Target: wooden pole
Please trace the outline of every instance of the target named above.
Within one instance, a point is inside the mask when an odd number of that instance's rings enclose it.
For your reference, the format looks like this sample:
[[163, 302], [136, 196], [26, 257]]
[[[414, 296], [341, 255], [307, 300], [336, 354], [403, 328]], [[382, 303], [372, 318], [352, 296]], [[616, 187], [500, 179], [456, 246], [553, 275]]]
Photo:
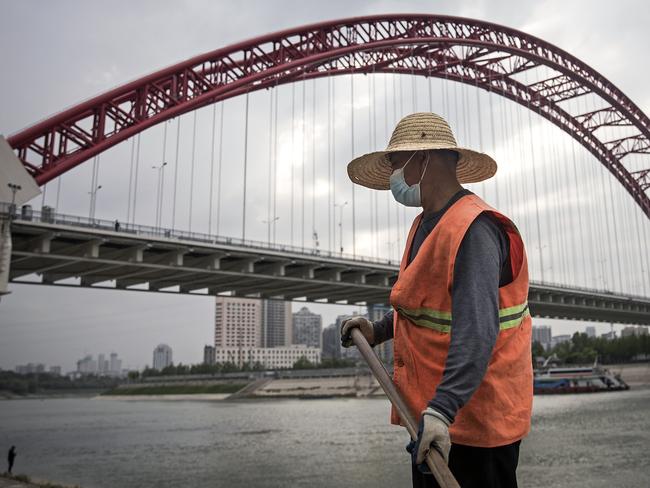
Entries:
[[[414, 441], [417, 437], [417, 424], [410, 412], [408, 407], [395, 386], [389, 374], [382, 363], [364, 337], [359, 328], [356, 327], [351, 330], [351, 338], [366, 362], [385, 393], [403, 421], [408, 432]], [[449, 469], [442, 455], [435, 449], [430, 449], [426, 457], [426, 462], [431, 471], [441, 488], [461, 488]]]

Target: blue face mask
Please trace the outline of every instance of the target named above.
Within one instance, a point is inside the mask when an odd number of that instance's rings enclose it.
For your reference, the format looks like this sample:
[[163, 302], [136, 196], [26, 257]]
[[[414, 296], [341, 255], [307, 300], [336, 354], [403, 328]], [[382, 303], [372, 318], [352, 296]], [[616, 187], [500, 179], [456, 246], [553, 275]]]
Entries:
[[416, 153], [416, 151], [409, 158], [404, 166], [394, 171], [390, 177], [390, 189], [396, 201], [406, 206], [413, 207], [421, 207], [421, 193], [420, 184], [426, 171], [429, 160], [429, 156], [428, 151], [423, 173], [422, 174], [419, 182], [411, 186], [406, 183], [404, 176], [404, 169]]

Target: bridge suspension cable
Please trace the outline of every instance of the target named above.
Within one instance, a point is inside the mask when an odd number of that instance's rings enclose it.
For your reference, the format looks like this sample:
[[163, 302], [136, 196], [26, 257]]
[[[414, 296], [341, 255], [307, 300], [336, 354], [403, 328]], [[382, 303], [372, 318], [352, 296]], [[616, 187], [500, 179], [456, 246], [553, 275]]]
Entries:
[[[177, 120], [171, 226], [200, 232], [207, 220], [208, 235], [214, 233], [214, 191], [217, 184], [216, 234], [237, 234], [230, 207], [220, 226], [221, 200], [239, 190], [239, 176], [221, 190], [225, 99], [236, 96], [245, 96], [243, 167], [242, 239], [261, 240], [258, 228], [247, 229], [246, 220], [265, 215], [267, 221], [266, 242], [287, 241], [285, 232], [276, 235], [278, 215], [285, 214], [287, 195], [290, 191], [290, 244], [306, 249], [306, 233], [311, 223], [312, 249], [324, 244], [325, 213], [316, 207], [327, 202], [327, 248], [336, 250], [337, 224], [335, 206], [340, 198], [343, 224], [338, 227], [347, 255], [398, 258], [415, 211], [394, 204], [387, 191], [384, 206], [380, 193], [348, 185], [343, 165], [362, 148], [374, 151], [388, 142], [391, 127], [408, 111], [438, 110], [450, 121], [461, 146], [489, 150], [500, 164], [496, 179], [466, 186], [514, 218], [529, 244], [531, 273], [544, 281], [598, 286], [603, 289], [626, 290], [648, 289], [647, 224], [642, 200], [621, 165], [622, 158], [646, 157], [643, 113], [633, 120], [634, 111], [621, 94], [608, 87], [588, 85], [584, 73], [571, 77], [559, 66], [506, 50], [508, 62], [494, 56], [496, 51], [467, 42], [444, 46], [416, 39], [391, 46], [392, 56], [372, 45], [363, 52], [354, 45], [339, 58], [326, 58], [315, 45], [311, 63], [288, 59], [284, 72], [271, 65], [247, 79], [220, 77], [221, 85], [210, 85], [227, 71], [205, 74], [187, 87], [206, 99], [193, 105], [191, 93], [180, 94], [187, 111], [169, 107], [151, 116], [152, 124], [163, 122], [170, 112]], [[158, 133], [135, 131], [136, 127], [117, 120], [115, 131], [131, 141], [126, 223], [140, 221], [154, 207], [156, 227], [163, 226], [163, 169], [155, 202], [146, 193], [150, 179], [140, 180], [139, 159], [149, 160], [149, 143]], [[193, 110], [191, 167], [180, 161], [182, 115]], [[72, 165], [78, 155], [64, 153], [51, 168], [47, 162], [33, 174], [62, 174], [59, 164]], [[211, 103], [212, 108], [209, 152], [202, 151], [205, 132], [197, 117]], [[268, 145], [248, 144], [262, 132], [256, 121], [268, 106]], [[290, 109], [291, 143], [289, 147], [277, 121]], [[291, 83], [291, 105], [279, 103], [280, 84]], [[327, 76], [327, 103], [318, 104], [319, 76]], [[300, 243], [296, 239], [296, 184], [300, 184]], [[327, 109], [327, 150], [316, 142]], [[253, 90], [270, 88], [268, 104], [255, 104]], [[91, 191], [97, 191], [98, 153], [92, 155]], [[189, 195], [189, 221], [176, 220], [177, 203], [183, 207]], [[216, 167], [216, 103], [220, 104], [219, 162]], [[618, 99], [603, 113], [598, 107], [604, 92]], [[235, 149], [226, 147], [226, 157], [242, 161], [238, 137]], [[267, 151], [268, 180], [264, 182], [258, 161], [263, 161]], [[167, 124], [163, 124], [162, 163], [166, 161]], [[78, 154], [92, 152], [95, 144], [79, 142]], [[378, 144], [378, 121], [383, 117], [385, 142]], [[319, 187], [327, 163], [327, 196]], [[209, 185], [200, 172], [209, 158]], [[238, 167], [228, 166], [224, 172], [228, 182]], [[352, 213], [343, 215], [344, 200], [350, 200]], [[54, 195], [44, 187], [42, 206]], [[194, 205], [194, 200], [210, 202], [205, 220], [204, 205]], [[61, 179], [58, 175], [56, 205], [59, 209]], [[568, 195], [562, 208], [556, 203], [559, 194]], [[95, 213], [95, 198], [91, 195], [90, 216]], [[641, 131], [638, 140], [628, 137], [633, 130]], [[350, 108], [346, 111], [348, 75]], [[295, 175], [300, 150], [300, 175]], [[291, 172], [290, 182], [285, 179], [285, 168]], [[240, 85], [230, 86], [230, 79], [237, 79]], [[626, 163], [629, 174], [637, 168]], [[603, 164], [595, 168], [594, 157]], [[626, 190], [634, 200], [625, 200]], [[361, 83], [359, 72], [368, 77]]]
[[214, 176], [215, 156], [216, 123], [216, 110], [217, 106], [215, 103], [212, 107], [212, 119], [211, 134], [210, 157], [209, 197], [208, 220], [208, 234], [212, 234], [212, 220], [214, 204], [213, 199]]
[[176, 145], [175, 150], [174, 175], [173, 196], [171, 228], [175, 230], [176, 216], [177, 198], [178, 176], [179, 160], [180, 138], [181, 118], [179, 115], [177, 118]]

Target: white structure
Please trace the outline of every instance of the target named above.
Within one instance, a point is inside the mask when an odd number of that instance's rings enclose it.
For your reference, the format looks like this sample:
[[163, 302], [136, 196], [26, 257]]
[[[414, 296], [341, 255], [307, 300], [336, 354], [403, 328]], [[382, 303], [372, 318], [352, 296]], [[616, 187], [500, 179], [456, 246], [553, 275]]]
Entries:
[[82, 375], [87, 374], [97, 374], [97, 363], [92, 357], [92, 355], [86, 355], [85, 357], [77, 361], [77, 372]]
[[321, 353], [320, 349], [303, 345], [286, 346], [269, 348], [252, 347], [246, 348], [229, 347], [225, 348], [215, 348], [215, 360], [219, 363], [230, 362], [235, 364], [240, 367], [248, 362], [252, 366], [257, 362], [261, 363], [266, 368], [274, 369], [285, 368], [291, 368], [297, 360], [304, 356], [308, 360], [313, 363], [320, 363]]
[[160, 344], [153, 350], [153, 368], [159, 371], [172, 364], [172, 348], [165, 344]]
[[306, 307], [302, 307], [299, 311], [293, 314], [293, 335], [292, 344], [301, 344], [317, 348], [321, 348], [322, 325], [322, 316], [312, 312]]
[[243, 347], [248, 348], [262, 346], [261, 335], [262, 300], [254, 299], [223, 296], [217, 296], [215, 306], [215, 348]]

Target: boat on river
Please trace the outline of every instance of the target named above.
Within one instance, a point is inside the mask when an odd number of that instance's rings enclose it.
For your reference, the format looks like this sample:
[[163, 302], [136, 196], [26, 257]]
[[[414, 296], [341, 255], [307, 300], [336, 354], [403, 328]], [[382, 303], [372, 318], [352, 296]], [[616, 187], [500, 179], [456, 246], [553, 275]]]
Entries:
[[606, 391], [612, 391], [625, 390], [629, 389], [629, 385], [624, 382], [620, 375], [600, 366], [596, 362], [592, 367], [550, 367], [544, 366], [534, 371], [534, 394], [584, 393]]

